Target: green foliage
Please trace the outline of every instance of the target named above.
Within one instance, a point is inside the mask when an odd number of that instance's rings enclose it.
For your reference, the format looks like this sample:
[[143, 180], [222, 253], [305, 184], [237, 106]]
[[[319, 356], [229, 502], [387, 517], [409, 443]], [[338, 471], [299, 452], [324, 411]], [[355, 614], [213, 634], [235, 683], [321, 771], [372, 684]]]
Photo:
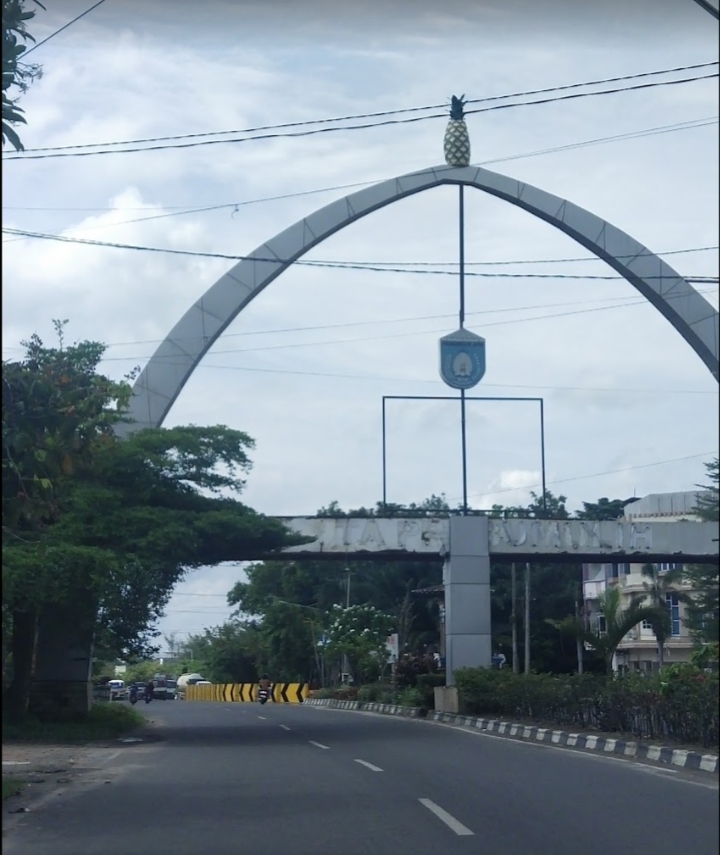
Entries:
[[[21, 61], [21, 57], [27, 50], [27, 45], [19, 42], [36, 41], [27, 30], [27, 23], [37, 14], [35, 9], [26, 10], [24, 0], [3, 0], [2, 17], [3, 40], [2, 51], [2, 139], [3, 147], [7, 141], [18, 151], [24, 150], [17, 132], [10, 126], [20, 124], [26, 124], [22, 109], [17, 105], [18, 97], [10, 97], [13, 87], [23, 93], [27, 90], [31, 82], [42, 75], [42, 68], [36, 64], [27, 65]], [[35, 4], [41, 8], [45, 8], [38, 0], [34, 0]]]
[[576, 514], [578, 519], [589, 520], [615, 520], [624, 516], [625, 507], [628, 503], [628, 500], [621, 500], [617, 499], [611, 500], [605, 497], [599, 499], [597, 503], [591, 503], [583, 502], [583, 509]]
[[33, 718], [27, 718], [20, 724], [12, 723], [3, 718], [2, 733], [2, 742], [31, 742], [59, 744], [76, 744], [94, 741], [103, 741], [124, 735], [146, 724], [146, 720], [142, 715], [127, 704], [116, 702], [94, 704], [87, 715], [74, 721], [43, 721]]
[[416, 687], [421, 692], [422, 701], [421, 706], [428, 709], [434, 709], [434, 688], [445, 686], [446, 680], [445, 672], [440, 672], [436, 673], [418, 674]]
[[638, 738], [666, 740], [717, 748], [720, 718], [718, 707], [718, 677], [688, 665], [665, 669], [655, 676], [629, 675], [618, 679], [600, 675], [558, 675], [542, 674], [516, 675], [509, 671], [474, 668], [459, 669], [455, 676], [460, 699], [472, 714], [497, 716], [508, 720], [531, 721], [576, 729], [631, 734]]
[[424, 693], [417, 687], [407, 687], [398, 693], [397, 702], [400, 706], [415, 708], [422, 707], [424, 706]]
[[393, 618], [370, 605], [355, 605], [347, 608], [336, 606], [330, 611], [327, 630], [328, 640], [326, 651], [328, 656], [337, 658], [346, 656], [350, 664], [351, 671], [358, 683], [379, 675], [384, 669], [387, 656], [387, 638], [393, 627]]
[[707, 476], [710, 481], [709, 485], [699, 485], [703, 492], [698, 495], [695, 513], [703, 520], [717, 522], [720, 518], [720, 495], [719, 491], [720, 473], [720, 459], [717, 458], [705, 465]]
[[395, 697], [395, 689], [392, 684], [372, 683], [358, 688], [357, 695], [358, 701], [373, 703], [391, 703]]
[[[674, 591], [682, 602], [687, 602], [689, 598], [681, 591], [677, 591], [677, 586], [684, 580], [684, 571], [682, 567], [670, 569], [661, 574], [655, 564], [645, 564], [642, 569], [642, 574], [645, 580], [643, 584], [648, 596], [649, 604], [655, 608], [658, 613], [665, 613], [667, 606], [666, 595]], [[669, 617], [667, 620], [657, 621], [653, 624], [653, 630], [658, 646], [658, 661], [661, 668], [664, 664], [664, 649], [671, 632]]]
[[122, 419], [122, 412], [131, 394], [131, 388], [126, 382], [118, 383], [96, 373], [106, 348], [102, 344], [87, 341], [66, 347], [63, 340], [64, 322], [55, 321], [61, 345], [57, 348], [46, 348], [40, 338], [34, 334], [24, 345], [27, 353], [20, 361], [3, 362], [2, 430], [3, 536], [12, 533], [17, 539], [29, 531], [45, 527], [56, 519], [59, 511], [58, 496], [64, 484], [79, 474], [86, 473], [92, 463], [94, 450], [101, 441], [111, 441], [113, 428]]
[[25, 785], [24, 782], [16, 778], [10, 777], [2, 776], [2, 799], [4, 800], [19, 794], [23, 789]]
[[588, 627], [580, 618], [567, 617], [561, 621], [551, 620], [547, 622], [562, 632], [578, 638], [598, 653], [604, 660], [607, 673], [611, 675], [613, 657], [618, 647], [628, 633], [636, 626], [644, 621], [648, 621], [653, 628], [657, 637], [667, 637], [669, 633], [669, 616], [666, 607], [659, 608], [642, 604], [638, 601], [634, 601], [625, 609], [621, 608], [622, 595], [618, 587], [610, 587], [601, 593], [598, 598], [599, 611], [605, 622], [605, 631]]
[[[425, 676], [437, 676], [444, 681], [444, 674], [440, 670], [433, 656], [418, 654], [403, 654], [395, 664], [394, 673], [395, 684], [400, 689], [417, 686]], [[437, 683], [438, 686], [445, 683]]]
[[248, 683], [257, 682], [262, 671], [258, 669], [258, 659], [254, 645], [255, 628], [233, 621], [212, 629], [206, 629], [204, 634], [191, 636], [188, 640], [187, 647], [193, 650], [193, 655], [199, 658], [189, 663], [189, 671], [200, 673], [213, 683]]
[[[694, 637], [700, 642], [718, 642], [720, 638], [720, 567], [716, 564], [691, 565], [685, 568], [685, 577], [692, 587], [692, 597], [686, 601], [687, 607], [686, 623]], [[710, 484], [700, 487], [705, 492], [698, 495], [698, 504], [695, 511], [700, 518], [707, 521], [718, 521], [720, 516], [718, 492], [720, 477], [719, 468], [720, 462], [717, 458], [705, 465]]]
[[[228, 602], [238, 608], [233, 616], [243, 619], [253, 615], [256, 645], [254, 654], [259, 672], [266, 670], [277, 680], [320, 682], [334, 667], [328, 652], [320, 649], [318, 643], [328, 625], [330, 612], [337, 603], [346, 601], [349, 574], [351, 587], [351, 602], [368, 603], [389, 616], [400, 635], [401, 647], [414, 650], [438, 641], [437, 604], [431, 601], [411, 599], [410, 593], [413, 589], [438, 584], [442, 578], [442, 564], [410, 561], [383, 563], [368, 561], [349, 562], [321, 560], [316, 561], [270, 561], [252, 565], [246, 570], [248, 581], [236, 583], [228, 595]], [[342, 513], [334, 502], [324, 513]]]
[[42, 624], [48, 613], [62, 611], [68, 632], [97, 628], [96, 642], [105, 659], [131, 655], [148, 656], [156, 633], [148, 628], [161, 615], [175, 584], [190, 569], [236, 559], [252, 550], [273, 551], [296, 541], [279, 521], [259, 515], [229, 494], [241, 492], [250, 464], [248, 452], [254, 444], [246, 434], [223, 426], [143, 430], [119, 441], [112, 429], [124, 418], [131, 389], [127, 383], [114, 383], [96, 372], [105, 346], [87, 341], [66, 348], [63, 339], [64, 322], [56, 322], [61, 346], [47, 349], [36, 335], [26, 343], [27, 353], [21, 361], [3, 364], [3, 631], [8, 632], [6, 616], [12, 614], [12, 627], [26, 626], [22, 639], [14, 636], [13, 663], [15, 675], [24, 674], [22, 686], [15, 680], [13, 692], [21, 716], [29, 681], [36, 618]]

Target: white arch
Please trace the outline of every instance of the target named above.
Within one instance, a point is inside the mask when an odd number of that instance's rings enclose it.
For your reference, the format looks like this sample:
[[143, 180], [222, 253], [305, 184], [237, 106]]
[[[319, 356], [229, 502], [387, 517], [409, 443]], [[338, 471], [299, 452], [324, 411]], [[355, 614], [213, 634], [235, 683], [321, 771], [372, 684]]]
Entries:
[[372, 212], [408, 196], [448, 183], [474, 187], [507, 201], [560, 229], [621, 274], [672, 323], [718, 380], [718, 313], [689, 283], [659, 257], [625, 233], [586, 210], [535, 187], [479, 167], [454, 167], [440, 166], [397, 177], [356, 192], [326, 206], [275, 236], [226, 273], [187, 311], [158, 348], [134, 384], [130, 414], [134, 423], [123, 426], [120, 433], [160, 426], [189, 377], [216, 340], [247, 304], [294, 262], [331, 235]]

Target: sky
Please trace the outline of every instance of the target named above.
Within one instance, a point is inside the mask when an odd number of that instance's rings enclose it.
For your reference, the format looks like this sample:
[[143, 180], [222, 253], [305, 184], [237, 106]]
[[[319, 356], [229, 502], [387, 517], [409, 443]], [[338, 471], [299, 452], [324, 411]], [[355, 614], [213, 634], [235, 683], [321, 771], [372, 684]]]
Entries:
[[[245, 255], [290, 225], [336, 199], [377, 181], [443, 163], [444, 116], [452, 94], [478, 99], [717, 61], [717, 22], [693, 1], [452, 0], [383, 3], [215, 0], [198, 3], [107, 0], [28, 56], [43, 65], [43, 76], [23, 98], [25, 156], [3, 150], [3, 228], [134, 246], [233, 255]], [[458, 277], [425, 271], [458, 270], [457, 188], [440, 187], [390, 206], [333, 235], [304, 259], [385, 265], [412, 272], [292, 266], [245, 308], [196, 369], [164, 424], [225, 424], [245, 431], [257, 441], [244, 501], [267, 515], [311, 515], [335, 499], [345, 508], [374, 505], [382, 496], [381, 407], [383, 395], [457, 395], [438, 378], [438, 338], [458, 328]], [[624, 280], [565, 235], [507, 203], [476, 191], [466, 191], [466, 256], [467, 276], [467, 326], [487, 340], [487, 373], [473, 395], [544, 398], [548, 487], [575, 509], [584, 501], [694, 489], [718, 448], [717, 382], [675, 329]], [[473, 161], [573, 201], [630, 234], [688, 278], [718, 276], [718, 77], [688, 82], [467, 115]], [[16, 357], [33, 331], [54, 344], [53, 319], [68, 319], [67, 338], [99, 340], [110, 345], [101, 369], [116, 379], [145, 364], [178, 319], [235, 262], [219, 259], [5, 235], [3, 239], [3, 359]], [[509, 401], [468, 403], [468, 489], [473, 507], [526, 503], [540, 482], [539, 403]], [[408, 503], [443, 492], [454, 505], [462, 499], [459, 408], [454, 401], [388, 401], [387, 408], [388, 501]], [[226, 619], [225, 595], [243, 571], [233, 565], [195, 571], [179, 585], [159, 626], [163, 634], [191, 634]], [[421, 121], [310, 135], [251, 140], [252, 134], [218, 132], [440, 105], [394, 118], [423, 117]], [[89, 0], [48, 0], [30, 30], [41, 41], [93, 5]], [[224, 140], [218, 144], [101, 154], [118, 142], [194, 134], [204, 135], [155, 145]], [[717, 66], [570, 90], [583, 93], [717, 73]], [[694, 286], [717, 308], [718, 281]], [[32, 154], [80, 153], [84, 156], [33, 158]], [[45, 153], [32, 149], [100, 145]], [[361, 124], [350, 119], [312, 128]], [[501, 103], [538, 100], [530, 94]]]

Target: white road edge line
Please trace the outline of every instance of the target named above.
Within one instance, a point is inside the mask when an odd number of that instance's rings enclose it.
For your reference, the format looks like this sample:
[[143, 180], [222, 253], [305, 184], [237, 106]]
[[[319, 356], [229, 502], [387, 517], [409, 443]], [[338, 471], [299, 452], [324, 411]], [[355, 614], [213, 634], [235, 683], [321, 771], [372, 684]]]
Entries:
[[284, 730], [289, 731], [292, 729], [286, 725], [282, 724], [280, 724], [279, 727]]
[[329, 750], [329, 746], [324, 745], [320, 743], [311, 740], [310, 739], [309, 744], [313, 745], [321, 749]]
[[419, 802], [434, 814], [459, 836], [474, 836], [475, 833], [461, 823], [439, 806], [429, 799], [424, 798], [420, 798]]
[[362, 765], [375, 772], [382, 772], [383, 770], [381, 768], [361, 759], [355, 759], [354, 762]]

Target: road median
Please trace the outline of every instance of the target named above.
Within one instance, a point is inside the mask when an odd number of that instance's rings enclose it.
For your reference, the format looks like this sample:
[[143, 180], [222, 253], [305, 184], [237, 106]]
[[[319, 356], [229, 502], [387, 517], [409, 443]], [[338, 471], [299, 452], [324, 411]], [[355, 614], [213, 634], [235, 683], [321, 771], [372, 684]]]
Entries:
[[369, 712], [476, 729], [482, 732], [510, 739], [550, 745], [629, 759], [652, 762], [677, 768], [717, 775], [720, 768], [720, 758], [716, 755], [664, 745], [651, 744], [626, 738], [619, 734], [617, 738], [602, 734], [580, 733], [526, 724], [396, 705], [369, 702], [308, 698], [304, 705], [326, 707], [332, 709]]

